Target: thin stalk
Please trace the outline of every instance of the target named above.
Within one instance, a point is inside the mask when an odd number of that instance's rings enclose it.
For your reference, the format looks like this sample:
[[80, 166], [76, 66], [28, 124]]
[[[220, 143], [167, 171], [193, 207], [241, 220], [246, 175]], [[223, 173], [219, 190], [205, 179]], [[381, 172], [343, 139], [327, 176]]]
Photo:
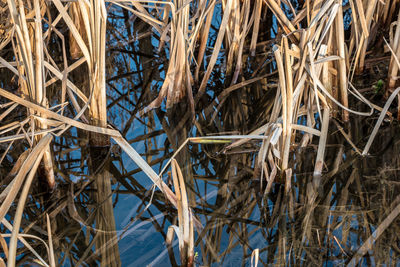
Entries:
[[[348, 107], [348, 100], [347, 85], [348, 79], [347, 81], [346, 58], [345, 46], [344, 33], [343, 15], [342, 4], [342, 0], [339, 0], [339, 8], [337, 14], [336, 21], [335, 26], [336, 24], [336, 38], [337, 44], [338, 54], [341, 58], [338, 63], [338, 69], [339, 83], [341, 102], [347, 109]], [[347, 122], [349, 119], [349, 113], [345, 110], [343, 110], [343, 120]]]

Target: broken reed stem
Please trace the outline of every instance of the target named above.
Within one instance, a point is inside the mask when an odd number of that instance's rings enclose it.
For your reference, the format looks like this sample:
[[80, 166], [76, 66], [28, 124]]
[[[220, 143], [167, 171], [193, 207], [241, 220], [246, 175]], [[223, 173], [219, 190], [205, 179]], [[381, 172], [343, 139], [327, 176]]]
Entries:
[[[285, 73], [281, 52], [278, 46], [274, 44], [273, 50], [278, 70], [279, 78], [279, 86], [281, 94], [282, 104], [282, 135], [284, 142], [286, 141], [286, 137], [288, 133], [287, 131], [288, 129], [287, 125], [288, 121], [287, 114], [288, 113], [287, 109], [288, 107], [287, 102], [286, 81]], [[288, 157], [287, 155], [286, 160], [282, 157], [281, 168], [283, 172], [287, 167], [287, 161]], [[286, 142], [284, 144], [283, 142], [281, 151], [284, 151]]]
[[[321, 128], [321, 133], [319, 141], [314, 172], [313, 177], [314, 175], [314, 182], [316, 179], [318, 180], [317, 185], [319, 185], [319, 179], [321, 176], [324, 162], [324, 158], [326, 146], [330, 116], [330, 111], [329, 107], [325, 106], [321, 120], [322, 127]], [[313, 184], [316, 185], [316, 183]]]

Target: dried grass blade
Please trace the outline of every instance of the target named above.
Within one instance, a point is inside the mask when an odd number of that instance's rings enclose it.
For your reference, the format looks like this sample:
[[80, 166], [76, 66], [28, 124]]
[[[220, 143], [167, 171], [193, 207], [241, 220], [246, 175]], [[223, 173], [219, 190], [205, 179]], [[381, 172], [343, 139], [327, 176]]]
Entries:
[[175, 194], [169, 188], [154, 171], [148, 164], [131, 146], [123, 137], [119, 136], [111, 136], [114, 140], [128, 155], [142, 170], [153, 182], [161, 191], [165, 193], [169, 201], [175, 206], [177, 206], [177, 202]]
[[314, 53], [311, 42], [308, 42], [307, 46], [308, 46], [309, 57], [310, 63], [309, 65], [310, 75], [313, 81], [313, 87], [315, 94], [314, 94], [317, 106], [319, 117], [322, 115], [320, 106], [319, 101], [317, 86], [317, 84], [315, 81], [319, 75], [319, 72], [315, 69], [314, 64], [314, 57], [315, 59]]
[[[46, 249], [47, 253], [49, 252], [49, 248], [47, 244], [44, 240], [37, 236], [29, 234], [24, 234], [20, 233], [18, 238], [22, 243], [22, 238], [36, 239], [37, 240], [43, 244]], [[43, 266], [48, 267], [49, 267], [49, 265], [43, 261], [43, 260], [40, 256], [37, 256], [37, 252], [33, 254], [38, 257], [38, 259], [34, 259], [33, 261]], [[11, 237], [11, 234], [3, 234], [4, 237]], [[28, 244], [29, 248], [31, 246], [25, 241], [24, 245]]]
[[[28, 176], [26, 179], [18, 204], [17, 209], [15, 214], [13, 228], [10, 241], [8, 266], [15, 266], [18, 235], [26, 200], [29, 192], [30, 186], [36, 174], [36, 171], [40, 163], [45, 152], [45, 148], [49, 145], [52, 139], [52, 134], [48, 134], [42, 138], [37, 145], [32, 151], [32, 155], [36, 148], [39, 148], [35, 151], [38, 151], [37, 156], [33, 159], [35, 160]], [[20, 177], [23, 179], [16, 179], [14, 185], [18, 185], [16, 184], [21, 180], [21, 184], [25, 175]], [[9, 207], [5, 206], [5, 208], [3, 211], [3, 204], [1, 207], [1, 212], [8, 211]], [[23, 174], [26, 174], [28, 170], [20, 172]], [[16, 192], [15, 191], [14, 198], [16, 197]], [[4, 217], [0, 217], [1, 221]], [[28, 156], [27, 160], [30, 158]]]
[[48, 118], [52, 118], [63, 122], [70, 125], [84, 130], [105, 134], [112, 136], [120, 136], [120, 133], [118, 131], [106, 128], [98, 127], [82, 123], [73, 119], [63, 116], [62, 116], [43, 107], [21, 98], [1, 88], [0, 89], [0, 95], [11, 100], [28, 108], [30, 108], [38, 112], [45, 114]]
[[390, 106], [394, 99], [400, 91], [400, 87], [398, 87], [391, 95], [388, 99], [384, 106], [382, 111], [372, 132], [370, 137], [367, 142], [367, 143], [362, 153], [363, 156], [367, 155], [369, 150], [382, 122]]
[[[393, 46], [388, 45], [384, 37], [384, 40], [387, 45], [391, 51], [392, 55], [391, 61], [389, 65], [389, 78], [389, 88], [394, 88], [397, 80], [397, 75], [399, 67], [399, 64], [397, 55], [400, 55], [400, 48], [399, 44], [400, 40], [400, 9], [397, 20], [391, 24], [390, 31], [390, 42]], [[396, 24], [396, 30], [394, 36], [392, 36], [392, 31], [393, 33], [392, 27], [395, 26]], [[397, 64], [395, 66], [394, 61], [395, 60]]]
[[34, 148], [22, 165], [21, 168], [15, 178], [15, 181], [5, 199], [0, 207], [0, 220], [1, 222], [5, 215], [8, 211], [12, 203], [16, 197], [23, 182], [26, 175], [31, 169], [35, 171], [32, 167], [37, 167], [36, 164], [38, 156], [42, 154], [45, 148], [50, 142], [53, 137], [49, 134], [48, 134], [40, 140], [40, 141]]
[[[338, 5], [337, 3], [333, 5], [327, 22], [319, 37], [317, 38], [319, 41], [317, 45], [316, 46], [317, 49], [321, 46], [324, 39], [327, 33], [331, 28], [332, 24], [335, 19], [336, 18], [339, 7], [339, 3]], [[319, 26], [322, 27], [322, 26], [323, 25]]]

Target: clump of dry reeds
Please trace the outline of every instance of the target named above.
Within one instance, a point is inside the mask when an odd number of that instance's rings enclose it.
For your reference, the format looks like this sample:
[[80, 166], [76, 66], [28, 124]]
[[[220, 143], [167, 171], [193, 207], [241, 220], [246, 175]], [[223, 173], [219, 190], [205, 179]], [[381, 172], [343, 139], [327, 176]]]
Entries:
[[[90, 146], [109, 148], [111, 139], [132, 159], [177, 210], [179, 227], [177, 231], [182, 265], [194, 265], [194, 225], [202, 237], [209, 229], [202, 228], [188, 203], [188, 177], [184, 177], [173, 155], [171, 161], [174, 191], [157, 174], [124, 137], [121, 133], [108, 123], [106, 73], [108, 11], [111, 7], [118, 8], [148, 24], [160, 54], [164, 51], [167, 55], [160, 89], [150, 103], [141, 104], [140, 115], [161, 107], [171, 110], [182, 102], [188, 102], [182, 121], [194, 122], [200, 131], [201, 122], [209, 120], [206, 127], [221, 119], [232, 129], [251, 118], [251, 101], [264, 94], [260, 123], [250, 129], [234, 129], [245, 135], [204, 137], [180, 140], [181, 148], [188, 143], [219, 144], [233, 141], [223, 151], [227, 153], [255, 139], [261, 140], [261, 147], [257, 152], [254, 176], [260, 173], [261, 181], [268, 183], [263, 194], [268, 194], [275, 182], [284, 183], [286, 196], [291, 194], [294, 168], [293, 150], [311, 145], [314, 138], [318, 139], [313, 171], [314, 187], [308, 196], [308, 204], [313, 207], [325, 167], [325, 157], [331, 119], [335, 118], [347, 124], [354, 116], [371, 116], [376, 109], [381, 114], [362, 153], [352, 141], [348, 129], [340, 129], [341, 134], [357, 153], [367, 155], [381, 123], [389, 113], [389, 107], [400, 90], [396, 90], [400, 50], [400, 15], [393, 11], [398, 9], [397, 1], [351, 0], [344, 8], [342, 1], [327, 0], [301, 1], [278, 1], [274, 0], [170, 1], [121, 1], [79, 0], [74, 2], [34, 0], [0, 1], [0, 50], [9, 49], [13, 54], [1, 54], [0, 63], [14, 77], [5, 82], [16, 85], [0, 89], [1, 107], [0, 142], [9, 142], [0, 160], [1, 163], [17, 142], [26, 141], [30, 148], [16, 159], [21, 169], [11, 171], [11, 181], [1, 194], [0, 220], [11, 232], [7, 264], [14, 267], [17, 253], [17, 240], [21, 240], [44, 265], [55, 266], [49, 221], [48, 263], [28, 245], [21, 233], [21, 220], [31, 185], [39, 169], [51, 190], [56, 185], [52, 146], [54, 137], [58, 138], [73, 128], [90, 133]], [[388, 99], [383, 109], [364, 97], [353, 85], [355, 77], [367, 69], [368, 51], [378, 40], [373, 38], [381, 25], [390, 25], [389, 40], [386, 45], [390, 53], [387, 93]], [[111, 234], [114, 230], [110, 180], [95, 170], [91, 170], [96, 177], [97, 201], [105, 204], [100, 210], [109, 216], [100, 225], [108, 225], [103, 231]], [[103, 265], [118, 264], [113, 258], [119, 258], [115, 234], [100, 236], [97, 243]], [[12, 226], [5, 218], [13, 203], [18, 200]], [[207, 92], [216, 83], [218, 88], [214, 91], [216, 106], [208, 103]], [[5, 119], [17, 109], [24, 117], [10, 122]], [[309, 209], [302, 224], [307, 225], [314, 210]], [[347, 9], [351, 9], [351, 23], [343, 21]], [[57, 40], [58, 52], [50, 43], [50, 38]], [[362, 110], [349, 104], [356, 102], [364, 104]], [[56, 87], [57, 94], [49, 95], [50, 86]], [[292, 219], [294, 212], [293, 204], [287, 208]], [[234, 105], [238, 109], [226, 109], [227, 105]], [[87, 83], [78, 84], [79, 77]], [[368, 246], [359, 249], [364, 254]], [[218, 255], [212, 251], [212, 257], [218, 259]], [[205, 243], [218, 242], [218, 238]], [[183, 129], [178, 125], [173, 131]], [[271, 18], [278, 20], [276, 26]], [[167, 132], [170, 138], [174, 133]]]
[[[124, 139], [119, 132], [107, 127], [106, 91], [105, 80], [105, 38], [107, 17], [105, 3], [101, 1], [81, 2], [64, 5], [60, 0], [52, 1], [51, 8], [47, 6], [45, 1], [34, 0], [26, 2], [20, 1], [9, 1], [4, 9], [10, 16], [2, 16], [4, 28], [11, 27], [11, 31], [3, 32], [1, 47], [5, 47], [12, 44], [15, 53], [12, 62], [1, 59], [1, 64], [17, 75], [19, 96], [0, 88], [0, 95], [9, 102], [3, 106], [8, 108], [2, 115], [3, 119], [19, 105], [27, 109], [27, 118], [20, 122], [13, 122], [2, 126], [2, 134], [14, 131], [18, 134], [10, 135], [2, 140], [10, 142], [9, 150], [13, 142], [22, 139], [27, 139], [32, 150], [27, 157], [25, 153], [19, 157], [23, 163], [9, 186], [1, 193], [5, 196], [0, 208], [1, 221], [5, 222], [5, 217], [23, 184], [23, 190], [18, 201], [18, 208], [14, 218], [11, 238], [9, 246], [8, 266], [15, 266], [17, 240], [22, 238], [19, 233], [25, 203], [32, 181], [41, 162], [43, 162], [44, 175], [51, 189], [55, 184], [50, 146], [53, 136], [59, 136], [72, 126], [95, 134], [91, 141], [91, 145], [96, 146], [110, 145], [107, 139], [101, 136], [110, 136], [135, 159], [162, 191], [166, 190], [173, 203], [176, 204], [174, 195], [148, 165]], [[57, 29], [57, 24], [62, 20], [69, 31], [74, 44], [71, 51], [73, 59], [79, 54], [83, 56], [69, 66], [66, 52], [65, 41], [62, 42], [62, 65], [56, 64], [50, 53], [45, 41], [46, 37], [55, 33], [61, 40], [66, 40]], [[69, 73], [82, 64], [86, 65], [87, 70], [85, 79], [89, 80], [89, 89], [86, 94], [68, 78]], [[111, 191], [110, 180], [100, 176], [98, 185], [100, 203], [110, 198]], [[46, 94], [49, 84], [59, 81], [61, 86], [58, 99], [51, 99], [51, 106]], [[107, 265], [116, 264], [120, 260], [106, 255], [108, 250], [100, 249], [107, 241], [107, 237], [99, 246], [101, 256], [108, 257], [101, 263]], [[106, 201], [109, 207], [104, 209], [107, 213], [100, 215], [108, 217], [104, 225], [109, 225], [114, 219], [112, 212], [112, 202]], [[76, 113], [73, 117], [67, 117], [63, 110], [71, 103]], [[49, 21], [49, 17], [45, 18], [43, 14], [57, 10], [58, 14], [54, 21]], [[51, 256], [50, 264], [54, 265], [54, 257]], [[42, 26], [44, 22], [48, 26], [45, 31]], [[73, 20], [69, 13], [69, 8], [74, 15]], [[106, 231], [114, 231], [107, 227]], [[40, 257], [43, 264], [48, 265]], [[7, 149], [2, 158], [8, 153]], [[118, 258], [117, 251], [114, 256]], [[10, 24], [7, 19], [12, 19]]]

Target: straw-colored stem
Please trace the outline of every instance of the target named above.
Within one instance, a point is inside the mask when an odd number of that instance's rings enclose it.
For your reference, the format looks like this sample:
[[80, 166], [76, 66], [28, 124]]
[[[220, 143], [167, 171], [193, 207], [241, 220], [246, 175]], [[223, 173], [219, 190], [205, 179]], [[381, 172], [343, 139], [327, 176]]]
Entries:
[[[281, 139], [286, 141], [286, 136], [288, 135], [287, 128], [288, 121], [287, 116], [287, 106], [288, 108], [287, 101], [286, 83], [285, 70], [283, 64], [282, 56], [279, 47], [275, 45], [273, 48], [279, 75], [279, 85], [282, 98], [282, 125], [283, 123], [282, 130], [283, 128], [282, 135], [283, 139]], [[285, 170], [287, 167], [287, 162], [284, 160], [282, 160], [282, 170]]]
[[284, 143], [283, 155], [282, 160], [282, 170], [286, 170], [288, 166], [289, 155], [292, 136], [293, 111], [293, 79], [291, 59], [288, 42], [288, 40], [285, 36], [283, 39], [283, 46], [285, 53], [285, 76], [287, 96], [286, 111], [287, 112], [286, 133]]
[[[19, 230], [21, 223], [22, 217], [27, 196], [29, 192], [30, 186], [36, 174], [36, 170], [39, 165], [44, 153], [43, 148], [39, 153], [35, 161], [25, 182], [24, 187], [21, 193], [16, 212], [13, 224], [13, 229], [10, 241], [9, 254], [8, 267], [15, 267], [16, 256], [17, 242]], [[42, 138], [40, 142], [46, 146], [51, 142], [52, 136], [49, 134]], [[38, 146], [39, 148], [39, 143]]]
[[393, 44], [391, 44], [392, 48], [395, 52], [394, 56], [393, 53], [391, 59], [389, 66], [389, 81], [388, 85], [389, 89], [393, 89], [395, 87], [397, 79], [398, 70], [399, 68], [395, 61], [395, 56], [397, 56], [397, 58], [400, 58], [400, 44], [399, 46], [400, 38], [400, 9], [398, 15], [396, 29], [395, 34], [393, 38]]
[[[335, 26], [336, 24], [336, 41], [338, 52], [340, 58], [338, 62], [338, 69], [339, 83], [341, 102], [347, 109], [348, 107], [347, 79], [346, 60], [345, 46], [344, 33], [343, 15], [342, 6], [342, 1], [339, 1], [339, 8], [337, 14], [336, 21]], [[349, 114], [345, 109], [343, 112], [343, 120], [347, 122], [349, 119]]]
[[321, 120], [321, 133], [319, 141], [314, 170], [314, 185], [319, 185], [320, 175], [321, 177], [324, 162], [324, 158], [326, 146], [327, 137], [328, 133], [328, 129], [330, 117], [330, 111], [329, 107], [325, 106]]
[[[365, 17], [366, 24], [369, 29], [371, 26], [373, 15], [375, 11], [376, 5], [378, 1], [379, 0], [371, 0], [373, 1], [368, 1], [367, 9]], [[368, 38], [364, 36], [364, 42], [362, 46], [360, 47], [361, 51], [359, 65], [359, 70], [360, 72], [364, 70], [365, 60], [366, 53], [368, 44]]]

